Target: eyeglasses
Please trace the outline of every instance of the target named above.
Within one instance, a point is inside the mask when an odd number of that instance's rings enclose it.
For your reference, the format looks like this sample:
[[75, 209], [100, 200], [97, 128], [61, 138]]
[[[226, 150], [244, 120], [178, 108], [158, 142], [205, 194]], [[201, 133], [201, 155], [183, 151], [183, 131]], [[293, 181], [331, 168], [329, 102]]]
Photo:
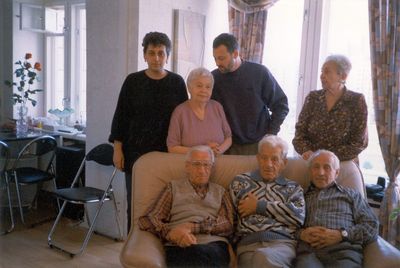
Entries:
[[213, 163], [209, 161], [189, 161], [189, 163], [193, 166], [191, 167], [198, 168], [199, 168], [203, 167], [208, 169], [212, 167], [213, 165]]

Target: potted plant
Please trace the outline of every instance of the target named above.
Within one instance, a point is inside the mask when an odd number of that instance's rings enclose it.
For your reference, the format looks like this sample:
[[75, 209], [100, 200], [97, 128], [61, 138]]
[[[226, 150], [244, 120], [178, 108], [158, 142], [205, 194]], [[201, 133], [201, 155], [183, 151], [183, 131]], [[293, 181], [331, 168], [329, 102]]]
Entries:
[[26, 117], [28, 112], [28, 109], [26, 105], [28, 101], [34, 106], [36, 106], [37, 102], [33, 97], [37, 92], [43, 91], [43, 89], [34, 88], [35, 81], [40, 82], [39, 77], [37, 73], [41, 71], [41, 64], [38, 62], [36, 62], [32, 65], [29, 60], [33, 57], [31, 53], [26, 53], [23, 61], [19, 60], [14, 64], [18, 66], [14, 72], [15, 78], [13, 82], [6, 80], [5, 84], [10, 87], [16, 87], [17, 91], [13, 93], [13, 100], [14, 104], [18, 104], [17, 111], [18, 117], [16, 121], [17, 128], [17, 134], [24, 134], [27, 132], [28, 128]]

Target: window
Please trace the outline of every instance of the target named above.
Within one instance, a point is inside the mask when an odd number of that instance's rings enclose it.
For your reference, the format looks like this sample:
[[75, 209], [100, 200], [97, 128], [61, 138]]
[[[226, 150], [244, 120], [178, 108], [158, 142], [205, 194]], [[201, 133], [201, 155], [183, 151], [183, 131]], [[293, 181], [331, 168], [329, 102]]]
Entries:
[[285, 92], [288, 98], [290, 111], [281, 128], [280, 134], [290, 145], [289, 155], [295, 155], [291, 142], [294, 136], [295, 125], [305, 97], [310, 91], [321, 88], [319, 76], [321, 67], [324, 60], [329, 54], [343, 54], [349, 57], [353, 66], [347, 81], [347, 87], [354, 91], [363, 93], [366, 99], [368, 107], [368, 121], [369, 145], [360, 155], [360, 166], [363, 172], [366, 183], [376, 183], [378, 177], [386, 174], [379, 144], [374, 116], [371, 76], [370, 70], [369, 33], [368, 8], [368, 1], [358, 0], [306, 0], [302, 1], [284, 0], [279, 0], [268, 11], [263, 62], [271, 71]]
[[74, 1], [73, 5], [68, 2], [64, 5], [52, 7], [56, 12], [58, 18], [62, 18], [57, 20], [58, 28], [62, 28], [63, 32], [59, 34], [46, 34], [46, 44], [47, 66], [46, 81], [48, 90], [47, 95], [46, 110], [53, 109], [73, 108], [74, 112], [66, 123], [72, 125], [77, 121], [82, 124], [86, 124], [86, 12], [84, 3], [77, 3]]
[[[263, 62], [270, 70], [288, 97], [289, 109], [289, 113], [283, 124], [279, 133], [290, 145], [295, 133], [294, 125], [297, 117], [296, 109], [297, 105], [297, 96], [301, 50], [303, 15], [303, 1], [289, 1], [281, 0], [272, 7], [268, 13], [265, 37], [266, 35], [263, 58]], [[293, 155], [294, 151], [293, 146], [290, 146], [289, 155]], [[281, 33], [288, 33], [286, 36]]]
[[[329, 54], [340, 53], [348, 56], [352, 63], [352, 69], [347, 80], [346, 86], [350, 89], [364, 94], [368, 107], [368, 122], [369, 144], [367, 148], [360, 155], [360, 166], [365, 176], [369, 183], [376, 183], [377, 177], [386, 174], [384, 163], [381, 153], [375, 121], [371, 76], [370, 47], [368, 1], [352, 0], [333, 0], [324, 2], [322, 24], [319, 67], [321, 67], [323, 61]], [[319, 79], [318, 87], [321, 88]]]
[[368, 119], [369, 145], [360, 155], [360, 165], [367, 183], [376, 183], [377, 177], [386, 174], [378, 140], [374, 116], [370, 67], [369, 36], [368, 1], [354, 0], [345, 0], [315, 1], [309, 0], [301, 1], [281, 0], [269, 9], [267, 22], [266, 39], [264, 53], [264, 62], [272, 72], [287, 94], [289, 101], [290, 112], [283, 125], [280, 134], [290, 143], [294, 136], [294, 127], [304, 99], [310, 90], [321, 88], [319, 76], [324, 59], [331, 54], [343, 54], [348, 56], [352, 63], [352, 69], [347, 80], [347, 88], [365, 95], [368, 107]]

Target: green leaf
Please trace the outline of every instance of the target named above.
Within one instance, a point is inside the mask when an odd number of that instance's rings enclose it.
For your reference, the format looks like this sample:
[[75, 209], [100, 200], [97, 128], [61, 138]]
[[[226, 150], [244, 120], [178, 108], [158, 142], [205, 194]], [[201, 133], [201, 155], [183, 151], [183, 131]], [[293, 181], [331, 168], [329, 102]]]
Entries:
[[28, 77], [33, 77], [33, 79], [36, 75], [36, 73], [31, 71], [28, 71]]
[[22, 71], [19, 69], [18, 69], [15, 71], [16, 77], [21, 77], [23, 75], [23, 71]]
[[31, 100], [32, 106], [35, 107], [37, 103], [37, 101], [32, 99]]
[[14, 104], [18, 103], [22, 103], [22, 97], [19, 95], [15, 93], [13, 93], [13, 98]]

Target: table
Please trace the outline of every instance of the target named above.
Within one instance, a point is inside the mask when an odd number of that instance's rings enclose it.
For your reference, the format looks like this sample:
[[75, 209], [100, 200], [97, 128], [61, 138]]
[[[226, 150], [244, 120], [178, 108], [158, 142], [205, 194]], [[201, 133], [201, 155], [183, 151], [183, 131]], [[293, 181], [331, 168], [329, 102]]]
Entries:
[[44, 135], [48, 135], [52, 136], [57, 139], [56, 140], [59, 145], [62, 141], [60, 137], [60, 134], [57, 133], [45, 132], [34, 130], [28, 130], [27, 134], [22, 136], [17, 135], [15, 131], [6, 131], [2, 130], [4, 131], [0, 131], [0, 140], [4, 142], [9, 145], [10, 151], [10, 159], [15, 158], [23, 147], [24, 146], [31, 140]]
[[46, 134], [54, 137], [58, 137], [59, 135], [60, 134], [52, 133], [45, 133], [41, 131], [32, 130], [28, 130], [27, 134], [23, 136], [17, 136], [17, 135], [15, 131], [6, 131], [2, 130], [4, 131], [0, 131], [0, 140], [5, 142], [16, 141], [30, 140], [35, 138]]

